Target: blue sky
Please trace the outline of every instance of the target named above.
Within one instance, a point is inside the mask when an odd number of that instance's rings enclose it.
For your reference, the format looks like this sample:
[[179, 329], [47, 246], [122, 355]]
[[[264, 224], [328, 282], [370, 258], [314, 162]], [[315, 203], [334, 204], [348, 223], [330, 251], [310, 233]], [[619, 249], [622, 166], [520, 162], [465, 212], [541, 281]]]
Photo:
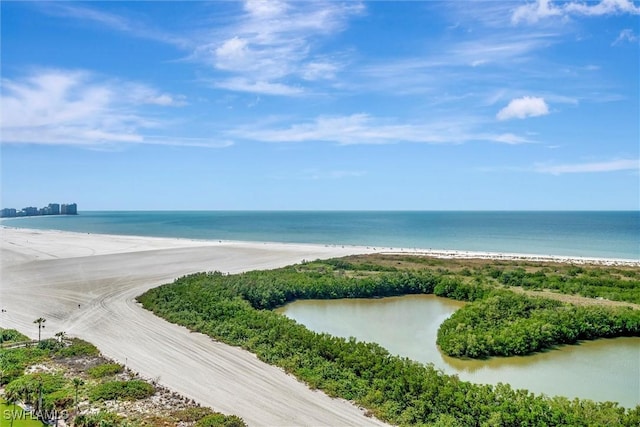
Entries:
[[517, 2], [441, 1], [369, 2], [346, 1], [96, 2], [1, 2], [2, 109], [1, 120], [2, 207], [18, 207], [77, 201], [80, 210], [193, 209], [505, 210], [514, 209], [640, 209], [640, 126], [639, 122], [640, 2], [627, 0], [567, 1], [542, 0]]

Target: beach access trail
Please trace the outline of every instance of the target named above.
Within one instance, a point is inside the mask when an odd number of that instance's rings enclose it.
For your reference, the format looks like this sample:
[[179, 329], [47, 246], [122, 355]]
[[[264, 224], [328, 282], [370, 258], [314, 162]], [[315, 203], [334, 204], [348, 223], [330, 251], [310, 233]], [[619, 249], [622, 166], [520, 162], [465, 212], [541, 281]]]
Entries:
[[384, 425], [378, 421], [365, 416], [363, 410], [344, 400], [331, 398], [319, 391], [314, 391], [280, 369], [262, 362], [249, 352], [217, 342], [206, 336], [167, 322], [142, 308], [134, 299], [146, 290], [190, 273], [205, 271], [233, 273], [257, 269], [269, 269], [309, 260], [369, 252], [366, 248], [294, 244], [227, 242], [103, 235], [6, 228], [1, 227], [0, 305], [4, 311], [0, 314], [0, 327], [15, 328], [33, 338], [38, 337], [38, 327], [32, 322], [41, 316], [46, 319], [43, 339], [62, 331], [94, 343], [105, 355], [181, 394], [215, 410], [240, 416], [250, 425], [288, 426], [323, 425]]

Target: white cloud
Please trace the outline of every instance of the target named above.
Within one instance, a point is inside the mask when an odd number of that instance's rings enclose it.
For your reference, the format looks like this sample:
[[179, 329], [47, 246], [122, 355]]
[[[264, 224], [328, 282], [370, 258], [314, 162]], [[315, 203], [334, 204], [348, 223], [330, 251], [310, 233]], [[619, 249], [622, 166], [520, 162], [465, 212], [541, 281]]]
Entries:
[[640, 14], [640, 7], [634, 5], [633, 1], [627, 0], [603, 0], [598, 3], [591, 5], [587, 3], [575, 2], [571, 2], [564, 5], [564, 8], [567, 12], [591, 16], [597, 16], [615, 14]]
[[613, 45], [617, 45], [626, 42], [634, 43], [634, 42], [638, 41], [638, 35], [637, 37], [632, 29], [623, 29], [620, 33], [616, 39], [612, 44]]
[[95, 146], [124, 143], [175, 145], [220, 146], [219, 142], [181, 138], [172, 139], [146, 136], [147, 130], [160, 127], [160, 121], [149, 114], [144, 113], [145, 106], [172, 106], [184, 103], [182, 97], [159, 92], [152, 88], [136, 82], [127, 82], [101, 79], [86, 71], [50, 70], [36, 72], [21, 79], [3, 79], [1, 102], [3, 110], [0, 120], [0, 128], [2, 132], [2, 143], [54, 144], [58, 145]]
[[491, 140], [495, 142], [499, 142], [511, 145], [530, 143], [531, 141], [527, 138], [516, 135], [512, 133], [505, 133], [498, 135], [494, 136]]
[[216, 62], [217, 67], [224, 70], [229, 70], [240, 69], [248, 65], [249, 58], [251, 53], [247, 49], [248, 41], [238, 37], [234, 37], [227, 40], [215, 50]]
[[321, 62], [311, 62], [304, 65], [301, 70], [301, 74], [302, 78], [306, 80], [313, 81], [325, 79], [326, 80], [330, 80], [334, 79], [339, 68], [337, 64], [329, 62], [323, 61]]
[[238, 135], [247, 138], [268, 142], [294, 142], [319, 141], [336, 142], [342, 144], [385, 144], [394, 142], [407, 141], [442, 142], [428, 135], [420, 135], [420, 128], [413, 126], [374, 123], [373, 119], [368, 114], [355, 114], [348, 116], [321, 116], [310, 122], [291, 125], [287, 128], [275, 129], [260, 129], [243, 131]]
[[550, 32], [544, 32], [540, 33], [535, 33], [515, 35], [511, 35], [507, 41], [502, 38], [505, 36], [493, 37], [486, 37], [481, 39], [464, 42], [452, 47], [451, 53], [451, 57], [447, 59], [446, 63], [453, 63], [457, 59], [466, 65], [497, 63], [506, 64], [524, 57], [530, 53], [541, 48], [549, 46], [552, 38], [554, 34]]
[[287, 8], [287, 4], [281, 1], [275, 0], [247, 0], [244, 5], [244, 9], [254, 16], [259, 16], [265, 18], [269, 18], [273, 17], [278, 16], [286, 12]]
[[511, 18], [513, 23], [517, 23], [521, 21], [526, 21], [530, 23], [534, 23], [541, 19], [553, 16], [559, 16], [563, 14], [562, 10], [553, 5], [550, 0], [539, 0], [536, 2], [520, 6], [515, 9]]
[[640, 171], [640, 159], [621, 159], [617, 160], [598, 162], [579, 163], [555, 165], [549, 164], [537, 164], [534, 168], [535, 172], [557, 175], [571, 173], [597, 173], [623, 171]]
[[529, 117], [541, 116], [550, 113], [547, 105], [543, 98], [524, 96], [524, 97], [511, 100], [508, 105], [499, 111], [496, 116], [498, 120], [507, 120], [516, 118], [523, 119]]
[[144, 140], [140, 142], [141, 144], [174, 146], [208, 148], [225, 148], [234, 145], [234, 141], [227, 139], [216, 140], [209, 138], [200, 138], [184, 137], [158, 136], [150, 135], [144, 137]]
[[316, 44], [320, 38], [330, 36], [343, 28], [347, 19], [363, 10], [363, 6], [358, 2], [307, 2], [259, 1], [245, 1], [243, 15], [234, 23], [221, 29], [216, 29], [211, 36], [216, 41], [202, 44], [194, 51], [193, 58], [209, 63], [218, 71], [229, 73], [227, 77], [220, 78], [220, 83], [216, 86], [227, 89], [265, 94], [291, 96], [300, 94], [301, 87], [292, 91], [291, 80], [310, 81], [333, 79], [341, 67], [340, 63], [321, 58], [314, 54]]
[[228, 132], [232, 136], [238, 138], [265, 142], [284, 143], [317, 142], [331, 142], [343, 145], [368, 144], [390, 144], [406, 142], [415, 143], [446, 144], [459, 144], [471, 141], [486, 141], [510, 144], [518, 144], [531, 142], [527, 139], [513, 134], [494, 134], [477, 131], [473, 128], [478, 125], [470, 118], [456, 120], [439, 118], [425, 123], [405, 123], [399, 124], [395, 120], [378, 118], [362, 113], [345, 116], [321, 116], [312, 121], [301, 123], [296, 123], [283, 127], [277, 127], [272, 123], [268, 126], [237, 128]]
[[636, 6], [631, 0], [603, 0], [594, 4], [573, 1], [567, 2], [558, 2], [556, 6], [551, 0], [539, 0], [534, 3], [530, 3], [517, 7], [513, 12], [511, 19], [513, 23], [518, 23], [524, 21], [530, 23], [535, 23], [546, 18], [553, 17], [567, 17], [573, 15], [596, 16], [619, 14], [640, 14], [640, 7]]
[[240, 92], [247, 92], [257, 94], [287, 96], [300, 96], [303, 92], [303, 88], [291, 86], [285, 84], [260, 80], [253, 80], [242, 77], [237, 77], [224, 80], [218, 80], [213, 83], [215, 87]]
[[161, 93], [154, 89], [146, 85], [138, 83], [132, 83], [120, 83], [120, 87], [119, 89], [120, 95], [126, 97], [127, 100], [135, 104], [145, 104], [163, 106], [175, 106], [173, 107], [183, 106], [187, 104], [185, 96], [179, 95], [173, 95], [166, 93]]

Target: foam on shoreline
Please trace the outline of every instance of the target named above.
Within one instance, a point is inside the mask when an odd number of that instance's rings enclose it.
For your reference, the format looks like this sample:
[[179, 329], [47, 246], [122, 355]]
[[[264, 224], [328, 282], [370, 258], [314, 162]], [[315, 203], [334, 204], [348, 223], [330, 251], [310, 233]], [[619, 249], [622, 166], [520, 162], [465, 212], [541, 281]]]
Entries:
[[0, 225], [4, 240], [4, 233], [10, 233], [14, 239], [18, 236], [45, 237], [55, 237], [62, 240], [80, 240], [93, 247], [96, 254], [114, 253], [118, 251], [127, 252], [168, 248], [224, 245], [246, 247], [285, 247], [290, 249], [301, 248], [334, 248], [347, 249], [351, 252], [363, 254], [370, 253], [426, 256], [444, 259], [479, 259], [503, 261], [523, 261], [561, 263], [583, 265], [619, 266], [640, 267], [640, 260], [616, 258], [607, 258], [504, 252], [452, 250], [444, 249], [402, 248], [330, 244], [246, 241], [236, 240], [216, 240], [126, 235], [105, 234], [22, 228], [11, 227]]

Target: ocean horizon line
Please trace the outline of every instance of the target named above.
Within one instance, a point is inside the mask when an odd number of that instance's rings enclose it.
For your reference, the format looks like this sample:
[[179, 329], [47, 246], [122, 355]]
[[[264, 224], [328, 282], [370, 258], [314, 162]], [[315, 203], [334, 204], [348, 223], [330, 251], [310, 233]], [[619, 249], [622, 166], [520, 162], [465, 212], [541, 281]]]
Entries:
[[[77, 211], [80, 215], [83, 212], [255, 212], [259, 213], [270, 212], [324, 212], [329, 213], [333, 212], [340, 213], [351, 212], [358, 213], [365, 212], [380, 213], [431, 212], [466, 212], [473, 213], [477, 212], [498, 213], [532, 213], [541, 212], [560, 213], [565, 212], [570, 213], [583, 212], [587, 213], [608, 212], [637, 212], [640, 216], [640, 209], [85, 209]], [[55, 215], [36, 215], [39, 217], [46, 217]]]

